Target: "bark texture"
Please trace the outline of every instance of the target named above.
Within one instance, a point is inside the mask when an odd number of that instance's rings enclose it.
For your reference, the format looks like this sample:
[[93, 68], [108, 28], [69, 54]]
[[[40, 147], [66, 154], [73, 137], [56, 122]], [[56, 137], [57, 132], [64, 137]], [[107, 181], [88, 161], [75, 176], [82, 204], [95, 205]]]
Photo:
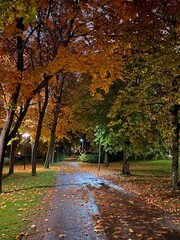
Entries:
[[45, 87], [45, 97], [44, 102], [41, 110], [41, 106], [39, 106], [39, 117], [36, 133], [35, 139], [32, 149], [32, 155], [31, 159], [32, 167], [32, 176], [35, 176], [36, 174], [37, 157], [37, 151], [40, 137], [42, 128], [42, 125], [46, 109], [48, 102], [48, 80]]
[[173, 189], [177, 189], [179, 184], [179, 132], [180, 128], [179, 119], [178, 113], [179, 115], [179, 105], [175, 105], [173, 111], [173, 118], [174, 132], [174, 136], [172, 150], [172, 183], [172, 187]]
[[130, 172], [128, 158], [128, 154], [125, 150], [123, 153], [123, 161], [122, 174], [126, 175], [130, 175]]

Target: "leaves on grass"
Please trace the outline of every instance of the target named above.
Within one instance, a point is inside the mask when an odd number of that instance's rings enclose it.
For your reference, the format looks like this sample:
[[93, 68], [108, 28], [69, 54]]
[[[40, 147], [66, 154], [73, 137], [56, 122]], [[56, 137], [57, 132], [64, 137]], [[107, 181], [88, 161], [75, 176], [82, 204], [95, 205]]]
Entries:
[[[94, 197], [99, 209], [101, 216], [93, 216], [95, 223], [100, 223], [109, 238], [113, 240], [118, 239], [150, 239], [148, 240], [155, 239], [161, 237], [168, 236], [168, 228], [162, 230], [163, 224], [166, 222], [173, 224], [172, 219], [169, 219], [167, 215], [165, 218], [163, 211], [155, 204], [155, 198], [159, 199], [158, 187], [154, 185], [154, 192], [149, 190], [151, 190], [150, 186], [151, 182], [146, 179], [140, 181], [145, 181], [138, 190], [139, 184], [135, 183], [137, 182], [130, 183], [139, 177], [133, 176], [129, 178], [126, 178], [114, 175], [111, 169], [107, 170], [102, 169], [100, 175], [100, 176], [105, 178], [121, 186], [121, 180], [126, 188], [127, 196], [116, 190], [111, 188], [108, 189], [103, 186], [99, 189], [93, 188], [92, 186], [88, 189], [94, 193]], [[85, 170], [89, 172], [97, 173], [97, 172], [91, 163], [91, 165], [85, 164], [87, 165], [82, 165]], [[137, 193], [134, 190], [135, 186], [138, 191], [137, 197], [133, 197], [133, 196], [127, 194], [132, 192]], [[94, 230], [98, 232], [101, 228], [95, 227]], [[141, 190], [146, 194], [143, 199], [142, 194]], [[153, 185], [157, 179], [152, 181]], [[143, 203], [145, 199], [146, 203]], [[162, 187], [162, 184], [159, 185]]]
[[28, 236], [28, 232], [22, 232], [22, 233], [15, 235], [14, 239], [17, 240], [18, 239], [22, 239], [23, 237], [27, 237]]
[[[180, 214], [180, 196], [179, 191], [173, 191], [173, 193], [169, 187], [168, 188], [170, 179], [169, 178], [169, 172], [167, 175], [166, 171], [163, 176], [162, 171], [162, 166], [157, 167], [157, 165], [153, 166], [152, 161], [146, 165], [140, 163], [131, 165], [131, 169], [133, 173], [133, 175], [129, 177], [126, 177], [120, 174], [122, 167], [121, 163], [111, 163], [109, 169], [101, 165], [101, 170], [98, 174], [99, 176], [104, 178], [124, 188], [126, 192], [136, 193], [140, 198], [144, 201], [153, 206], [161, 209], [167, 212]], [[90, 172], [97, 174], [97, 164], [86, 164], [80, 163], [81, 168], [85, 171]], [[158, 169], [159, 167], [159, 172], [157, 175]]]

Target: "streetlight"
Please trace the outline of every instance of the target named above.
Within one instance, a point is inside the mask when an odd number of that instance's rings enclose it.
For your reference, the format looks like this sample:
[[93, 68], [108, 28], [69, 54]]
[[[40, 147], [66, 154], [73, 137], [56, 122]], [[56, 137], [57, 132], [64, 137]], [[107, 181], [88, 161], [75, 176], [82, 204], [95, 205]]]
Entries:
[[82, 154], [84, 151], [84, 139], [82, 137], [80, 140], [82, 147]]
[[98, 161], [98, 172], [100, 172], [101, 158], [101, 143], [102, 133], [100, 130], [100, 135], [99, 144], [99, 148]]
[[[26, 134], [25, 132], [22, 136], [27, 140], [25, 141], [27, 145], [27, 141], [30, 136], [30, 134], [26, 132]], [[24, 171], [26, 167], [26, 156], [24, 156]]]
[[30, 138], [30, 134], [28, 133], [23, 133], [25, 134], [21, 135], [27, 139], [29, 136]]
[[100, 172], [101, 156], [101, 140], [100, 138], [99, 144], [99, 148], [98, 161], [98, 172]]

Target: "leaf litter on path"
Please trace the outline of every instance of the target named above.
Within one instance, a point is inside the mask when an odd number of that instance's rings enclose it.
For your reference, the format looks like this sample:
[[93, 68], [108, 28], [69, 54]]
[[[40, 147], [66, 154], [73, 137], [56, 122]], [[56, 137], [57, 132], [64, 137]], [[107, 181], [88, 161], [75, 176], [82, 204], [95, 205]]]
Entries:
[[[177, 240], [179, 235], [180, 231], [176, 223], [177, 219], [170, 214], [164, 213], [158, 206], [154, 207], [145, 203], [138, 195], [132, 194], [128, 194], [119, 187], [112, 183], [108, 186], [108, 182], [98, 177], [97, 175], [85, 172], [79, 168], [77, 163], [63, 163], [62, 168], [57, 177], [57, 184], [55, 190], [51, 195], [54, 195], [51, 199], [51, 210], [48, 217], [49, 221], [46, 224], [46, 230], [48, 226], [53, 231], [48, 233], [53, 237], [51, 240], [59, 239], [59, 236], [67, 240], [94, 239], [127, 240], [141, 240], [148, 239], [157, 240], [161, 239], [166, 240]], [[56, 236], [58, 238], [54, 238], [54, 232], [58, 231], [58, 227], [60, 232]], [[82, 230], [83, 238], [77, 238]], [[74, 231], [72, 235], [70, 235], [70, 231]], [[102, 234], [106, 233], [107, 238]], [[76, 221], [78, 225], [73, 225]], [[74, 227], [71, 229], [71, 224]]]

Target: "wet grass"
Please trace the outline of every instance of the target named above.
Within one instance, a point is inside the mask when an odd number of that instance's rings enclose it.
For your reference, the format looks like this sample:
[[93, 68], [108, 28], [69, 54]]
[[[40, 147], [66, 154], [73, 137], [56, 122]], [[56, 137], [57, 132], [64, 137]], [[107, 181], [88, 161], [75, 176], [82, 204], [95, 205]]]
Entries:
[[19, 239], [19, 234], [23, 232], [28, 226], [29, 215], [38, 214], [38, 209], [41, 209], [41, 202], [42, 196], [46, 190], [48, 186], [53, 186], [55, 179], [55, 173], [59, 167], [56, 166], [49, 169], [44, 169], [44, 167], [40, 165], [37, 168], [37, 176], [33, 177], [31, 175], [31, 167], [26, 165], [26, 170], [23, 170], [23, 166], [20, 165], [15, 167], [15, 173], [11, 175], [6, 175], [9, 168], [5, 167], [4, 170], [4, 176], [6, 176], [3, 180], [3, 192], [0, 196], [0, 239], [4, 240]]

